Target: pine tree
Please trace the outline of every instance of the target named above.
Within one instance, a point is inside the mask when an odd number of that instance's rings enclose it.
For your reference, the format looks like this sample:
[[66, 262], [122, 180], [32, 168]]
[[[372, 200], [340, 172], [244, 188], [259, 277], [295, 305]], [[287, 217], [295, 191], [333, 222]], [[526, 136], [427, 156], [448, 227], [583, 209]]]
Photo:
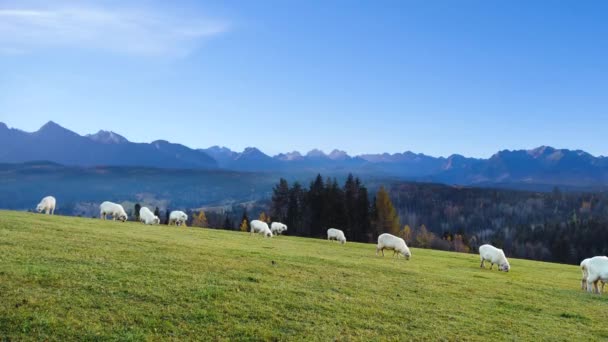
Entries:
[[141, 205], [138, 203], [136, 203], [134, 207], [134, 216], [136, 221], [138, 222], [140, 219], [140, 213], [139, 215], [141, 209]]
[[288, 213], [289, 199], [289, 187], [288, 183], [285, 179], [281, 178], [278, 185], [273, 188], [272, 203], [270, 212], [272, 217], [275, 221], [285, 222]]
[[343, 230], [346, 236], [349, 236], [351, 240], [356, 241], [360, 241], [359, 233], [358, 212], [357, 204], [358, 196], [358, 190], [357, 185], [352, 174], [349, 174], [345, 182], [344, 189], [344, 196], [345, 218], [345, 226]]
[[289, 190], [289, 200], [287, 213], [287, 217], [284, 223], [289, 227], [289, 231], [294, 233], [296, 235], [309, 236], [309, 231], [305, 230], [304, 213], [305, 207], [305, 193], [301, 186], [299, 182], [295, 182]]
[[374, 241], [376, 237], [374, 235], [371, 228], [372, 213], [370, 209], [375, 207], [375, 205], [370, 205], [369, 197], [367, 188], [361, 184], [360, 180], [356, 177], [355, 182], [358, 191], [356, 205], [357, 218], [355, 228], [355, 241], [366, 242], [370, 242]]
[[324, 206], [323, 216], [325, 221], [323, 226], [324, 228], [337, 227], [344, 229], [346, 225], [344, 192], [339, 186], [337, 180], [334, 178], [326, 183], [326, 196]]
[[324, 229], [329, 227], [323, 227], [324, 221], [323, 217], [324, 211], [325, 187], [322, 176], [318, 174], [314, 181], [311, 183], [310, 188], [306, 197], [307, 216], [308, 216], [307, 222], [309, 229], [309, 236], [317, 237], [321, 237]]
[[391, 201], [388, 193], [383, 186], [378, 190], [376, 197], [376, 210], [377, 212], [376, 229], [377, 234], [388, 233], [395, 235], [399, 235], [400, 225], [399, 218], [393, 205]]
[[226, 216], [223, 224], [223, 228], [226, 229], [232, 230], [233, 228], [233, 224], [228, 215], [226, 213]]

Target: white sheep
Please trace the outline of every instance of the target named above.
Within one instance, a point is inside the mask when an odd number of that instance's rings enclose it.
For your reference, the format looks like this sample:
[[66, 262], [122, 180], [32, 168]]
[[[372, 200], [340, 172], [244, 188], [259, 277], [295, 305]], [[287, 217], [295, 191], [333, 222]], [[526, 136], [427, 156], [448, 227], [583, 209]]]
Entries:
[[56, 206], [56, 199], [52, 196], [45, 196], [37, 206], [36, 209], [39, 213], [43, 211], [47, 214], [54, 215], [54, 211]]
[[411, 257], [411, 253], [404, 240], [396, 236], [387, 233], [383, 233], [378, 238], [378, 242], [376, 251], [376, 255], [378, 255], [378, 251], [382, 251], [382, 256], [384, 256], [383, 249], [392, 250], [394, 251], [393, 257], [397, 253], [397, 257], [399, 257], [399, 254], [403, 255], [408, 261]]
[[140, 208], [139, 217], [141, 222], [148, 225], [158, 224], [160, 223], [160, 219], [151, 211], [146, 207], [142, 207]]
[[273, 235], [277, 235], [281, 234], [285, 231], [287, 231], [287, 225], [284, 224], [279, 222], [272, 222], [270, 228]]
[[[598, 282], [600, 281], [604, 283], [608, 281], [608, 257], [604, 256], [598, 256], [591, 258], [585, 263], [585, 267], [587, 271], [587, 291], [596, 293], [601, 295], [601, 292], [598, 288]], [[602, 288], [603, 291], [603, 285]]]
[[491, 270], [494, 264], [498, 264], [499, 270], [500, 271], [508, 272], [510, 270], [510, 266], [508, 261], [502, 249], [499, 249], [489, 244], [485, 244], [479, 247], [479, 251], [481, 262], [480, 267], [483, 268], [484, 266], [484, 261], [491, 261], [491, 266], [490, 268]]
[[272, 237], [272, 233], [267, 223], [264, 222], [259, 220], [252, 220], [250, 224], [251, 230], [250, 232], [252, 236], [254, 233], [258, 233], [262, 234], [266, 237]]
[[346, 239], [344, 234], [343, 231], [335, 228], [329, 228], [327, 231], [327, 239], [330, 240], [334, 240], [338, 241], [342, 244], [346, 244]]
[[188, 215], [182, 211], [173, 211], [170, 213], [168, 225], [169, 224], [170, 225], [174, 224], [178, 226], [179, 226], [186, 223], [188, 219]]
[[[592, 258], [588, 258], [583, 260], [580, 264], [581, 270], [582, 271], [581, 288], [584, 291], [588, 290], [587, 289], [587, 264], [591, 259]], [[601, 281], [602, 285], [601, 292], [603, 292], [605, 284], [605, 282]]]
[[122, 205], [107, 201], [104, 201], [100, 206], [100, 218], [105, 220], [107, 215], [111, 215], [113, 220], [117, 219], [124, 222], [129, 218], [125, 211]]

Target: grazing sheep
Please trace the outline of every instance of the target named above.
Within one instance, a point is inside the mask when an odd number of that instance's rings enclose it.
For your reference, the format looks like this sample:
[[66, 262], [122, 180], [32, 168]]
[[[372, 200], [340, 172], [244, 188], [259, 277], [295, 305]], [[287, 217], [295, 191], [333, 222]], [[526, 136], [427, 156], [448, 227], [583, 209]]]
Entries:
[[[598, 282], [600, 281], [604, 283], [608, 281], [608, 257], [604, 256], [597, 256], [589, 259], [585, 264], [585, 268], [587, 272], [587, 291], [599, 294], [602, 292], [598, 289]], [[602, 288], [603, 291], [603, 285]]]
[[253, 235], [254, 233], [258, 233], [262, 234], [266, 237], [272, 237], [272, 233], [267, 223], [258, 220], [254, 220], [250, 222], [251, 229], [250, 234]]
[[52, 196], [45, 196], [37, 206], [36, 209], [39, 213], [43, 211], [47, 214], [54, 215], [54, 211], [56, 206], [56, 199]]
[[177, 226], [179, 226], [186, 223], [188, 219], [188, 215], [182, 211], [173, 211], [170, 213], [168, 225], [169, 224], [170, 225], [174, 224]]
[[279, 222], [272, 222], [270, 228], [273, 235], [278, 235], [282, 233], [287, 230], [287, 225], [284, 224]]
[[146, 207], [141, 207], [139, 213], [140, 221], [148, 225], [159, 224], [160, 222], [159, 218], [151, 211]]
[[404, 240], [396, 236], [387, 233], [383, 233], [378, 238], [378, 242], [376, 251], [376, 255], [378, 255], [378, 251], [382, 251], [382, 256], [384, 256], [383, 249], [392, 250], [394, 251], [393, 257], [397, 253], [397, 257], [399, 257], [399, 254], [403, 255], [408, 261], [411, 257], [411, 253]]
[[342, 244], [346, 244], [346, 239], [344, 234], [343, 231], [335, 228], [329, 228], [327, 231], [327, 239], [330, 240], [334, 240], [338, 241]]
[[483, 268], [484, 266], [484, 261], [491, 261], [491, 266], [490, 268], [491, 270], [494, 264], [499, 264], [499, 271], [509, 272], [510, 266], [508, 261], [502, 249], [499, 249], [489, 244], [485, 244], [481, 246], [480, 245], [479, 250], [481, 262], [480, 267]]
[[114, 202], [104, 201], [100, 206], [100, 218], [105, 220], [107, 215], [111, 215], [113, 220], [117, 219], [124, 222], [129, 218], [125, 211], [123, 207], [119, 204], [113, 203]]
[[[582, 273], [581, 288], [584, 291], [588, 290], [587, 289], [587, 264], [591, 259], [592, 258], [588, 258], [583, 260], [580, 264], [581, 269]], [[600, 280], [602, 284], [601, 291], [602, 293], [604, 290], [605, 282]]]

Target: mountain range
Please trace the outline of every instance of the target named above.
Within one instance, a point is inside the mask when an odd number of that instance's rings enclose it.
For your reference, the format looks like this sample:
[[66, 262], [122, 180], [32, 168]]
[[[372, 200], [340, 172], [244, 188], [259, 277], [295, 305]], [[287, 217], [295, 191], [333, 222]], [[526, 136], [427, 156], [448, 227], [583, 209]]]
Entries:
[[572, 187], [591, 187], [608, 185], [608, 157], [597, 157], [580, 150], [557, 149], [545, 146], [527, 150], [501, 150], [488, 159], [469, 158], [456, 154], [446, 157], [434, 157], [414, 152], [371, 154], [351, 156], [337, 148], [328, 154], [316, 149], [304, 154], [296, 151], [270, 156], [254, 147], [249, 147], [240, 152], [233, 151], [225, 147], [214, 146], [204, 149], [193, 149], [180, 144], [159, 140], [148, 143], [135, 143], [114, 132], [102, 130], [94, 134], [82, 136], [50, 121], [35, 132], [25, 132], [0, 123], [0, 163], [19, 163], [43, 160], [71, 166], [130, 166], [172, 169], [203, 169], [208, 170], [221, 169], [252, 172], [270, 172], [278, 174], [306, 174], [320, 172], [327, 174], [337, 174], [351, 172], [363, 175], [386, 176], [392, 178], [451, 184], [490, 186], [498, 185], [522, 187], [526, 185], [560, 185]]

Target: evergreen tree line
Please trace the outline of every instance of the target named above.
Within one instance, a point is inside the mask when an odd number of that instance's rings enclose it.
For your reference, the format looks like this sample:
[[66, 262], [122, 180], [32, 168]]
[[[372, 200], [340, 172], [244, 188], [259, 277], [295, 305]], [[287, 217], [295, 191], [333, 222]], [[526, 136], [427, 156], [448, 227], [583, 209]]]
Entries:
[[326, 238], [326, 229], [331, 228], [342, 229], [350, 241], [370, 241], [374, 238], [373, 213], [367, 189], [359, 179], [350, 174], [343, 185], [339, 185], [335, 178], [324, 179], [319, 173], [308, 187], [303, 187], [299, 182], [295, 182], [290, 186], [286, 179], [281, 179], [273, 189], [270, 211], [270, 215], [273, 221], [284, 222], [288, 227], [287, 233], [298, 236]]

